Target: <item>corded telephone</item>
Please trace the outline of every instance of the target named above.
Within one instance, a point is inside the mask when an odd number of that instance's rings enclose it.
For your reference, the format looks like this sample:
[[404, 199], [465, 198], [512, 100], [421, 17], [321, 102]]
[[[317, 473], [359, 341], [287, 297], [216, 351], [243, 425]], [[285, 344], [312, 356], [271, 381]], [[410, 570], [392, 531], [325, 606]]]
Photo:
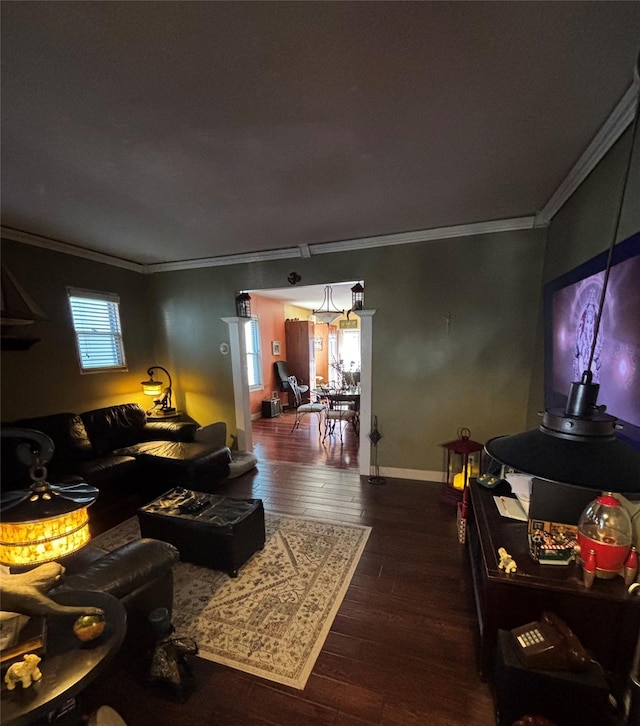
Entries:
[[516, 628], [511, 631], [518, 655], [524, 666], [528, 668], [538, 669], [584, 671], [592, 661], [582, 646], [578, 638], [558, 616], [551, 612], [544, 612], [540, 621], [532, 622]]

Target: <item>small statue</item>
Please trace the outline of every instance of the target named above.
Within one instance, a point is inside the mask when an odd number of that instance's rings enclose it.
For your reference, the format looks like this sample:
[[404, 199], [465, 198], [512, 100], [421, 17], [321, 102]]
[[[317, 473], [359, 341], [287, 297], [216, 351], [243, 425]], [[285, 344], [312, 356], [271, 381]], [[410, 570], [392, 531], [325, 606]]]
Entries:
[[183, 703], [186, 701], [195, 686], [195, 679], [186, 656], [197, 655], [198, 647], [195, 641], [190, 638], [182, 637], [174, 637], [175, 630], [170, 621], [169, 613], [166, 608], [156, 608], [148, 617], [150, 632], [154, 641], [150, 658], [150, 664], [147, 680], [161, 696]]
[[498, 553], [500, 560], [498, 567], [506, 572], [504, 574], [509, 574], [517, 571], [517, 565], [511, 556], [506, 550], [505, 548], [501, 547], [498, 549]]
[[151, 684], [158, 688], [160, 694], [178, 702], [185, 702], [194, 686], [194, 677], [186, 657], [190, 655], [198, 655], [198, 646], [192, 639], [183, 637], [168, 637], [159, 641], [154, 648], [149, 671], [148, 679]]
[[9, 690], [14, 690], [19, 681], [23, 688], [28, 688], [43, 677], [38, 665], [42, 658], [34, 654], [26, 654], [23, 660], [12, 664], [7, 671], [4, 679]]
[[59, 584], [65, 571], [63, 566], [55, 562], [50, 562], [23, 573], [15, 574], [10, 574], [0, 569], [0, 590], [2, 597], [2, 610], [29, 615], [65, 615], [69, 614], [84, 615], [103, 615], [103, 609], [89, 606], [62, 606], [44, 594]]

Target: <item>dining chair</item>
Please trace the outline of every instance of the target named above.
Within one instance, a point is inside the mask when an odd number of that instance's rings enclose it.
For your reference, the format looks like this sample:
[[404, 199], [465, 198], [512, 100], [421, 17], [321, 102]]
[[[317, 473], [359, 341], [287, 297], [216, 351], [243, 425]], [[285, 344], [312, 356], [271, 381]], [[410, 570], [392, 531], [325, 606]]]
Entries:
[[357, 433], [357, 420], [360, 414], [354, 408], [353, 402], [348, 400], [342, 401], [332, 396], [331, 399], [326, 399], [327, 403], [327, 409], [325, 413], [325, 432], [322, 440], [325, 441], [328, 436], [334, 436], [337, 432], [339, 436], [341, 445], [343, 445], [343, 428], [342, 423], [351, 423]]
[[310, 389], [306, 386], [299, 386], [296, 376], [289, 376], [288, 381], [295, 400], [296, 416], [291, 432], [300, 427], [300, 423], [303, 416], [310, 413], [318, 415], [318, 426], [319, 436], [322, 436], [322, 427], [323, 417], [326, 412], [327, 408], [323, 403], [310, 401], [307, 403], [302, 403], [302, 393]]

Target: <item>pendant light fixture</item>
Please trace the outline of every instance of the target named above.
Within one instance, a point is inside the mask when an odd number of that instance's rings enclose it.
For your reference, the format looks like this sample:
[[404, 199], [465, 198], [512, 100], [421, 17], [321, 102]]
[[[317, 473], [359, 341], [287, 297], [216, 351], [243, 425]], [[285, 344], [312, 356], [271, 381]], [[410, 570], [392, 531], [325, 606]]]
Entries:
[[7, 427], [1, 430], [1, 436], [14, 438], [19, 441], [16, 451], [17, 456], [21, 463], [28, 466], [32, 484], [28, 489], [6, 491], [2, 495], [0, 507], [1, 516], [0, 529], [0, 563], [9, 566], [36, 565], [60, 559], [82, 548], [90, 539], [88, 508], [97, 498], [100, 490], [83, 482], [69, 485], [53, 485], [46, 481], [47, 473], [46, 465], [54, 454], [54, 442], [44, 433], [37, 430]]
[[333, 301], [332, 290], [332, 286], [328, 285], [324, 287], [324, 296], [322, 304], [318, 310], [313, 310], [313, 315], [323, 323], [330, 325], [345, 314], [343, 310], [337, 309]]
[[[637, 101], [625, 176], [607, 262], [591, 343], [589, 360], [580, 380], [572, 383], [565, 409], [552, 409], [544, 411], [540, 428], [513, 435], [494, 438], [486, 443], [485, 450], [492, 458], [505, 465], [538, 478], [579, 486], [600, 491], [640, 492], [640, 453], [616, 437], [616, 432], [620, 427], [615, 417], [605, 413], [605, 406], [597, 406], [599, 384], [594, 383], [591, 369], [595, 353], [610, 272], [613, 249], [617, 240], [630, 172], [634, 148], [637, 141], [639, 110]], [[636, 84], [640, 84], [640, 54], [635, 68]]]

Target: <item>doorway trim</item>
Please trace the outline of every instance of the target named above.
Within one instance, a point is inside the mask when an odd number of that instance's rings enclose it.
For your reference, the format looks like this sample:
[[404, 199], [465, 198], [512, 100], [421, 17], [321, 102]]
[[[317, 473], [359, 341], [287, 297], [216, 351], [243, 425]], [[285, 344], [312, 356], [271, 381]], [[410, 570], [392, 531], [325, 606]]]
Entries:
[[240, 451], [253, 451], [249, 388], [246, 361], [246, 343], [244, 331], [244, 325], [251, 319], [242, 317], [223, 317], [222, 321], [227, 323], [229, 330], [235, 412], [238, 449]]
[[361, 324], [360, 340], [361, 354], [361, 369], [360, 382], [361, 390], [360, 407], [359, 452], [358, 456], [359, 466], [359, 472], [361, 476], [369, 476], [371, 472], [371, 449], [368, 438], [372, 419], [372, 398], [371, 394], [372, 382], [372, 343], [373, 317], [377, 311], [376, 309], [353, 311], [360, 318]]
[[[250, 319], [239, 317], [226, 317], [221, 319], [229, 326], [230, 346], [237, 435], [239, 451], [253, 451], [249, 388], [246, 367], [246, 347], [244, 333], [241, 327]], [[359, 448], [358, 458], [360, 476], [369, 476], [371, 472], [371, 449], [368, 438], [372, 417], [372, 397], [371, 393], [372, 373], [372, 349], [373, 317], [378, 310], [375, 309], [353, 311], [361, 319], [361, 371], [360, 384], [361, 388]]]

